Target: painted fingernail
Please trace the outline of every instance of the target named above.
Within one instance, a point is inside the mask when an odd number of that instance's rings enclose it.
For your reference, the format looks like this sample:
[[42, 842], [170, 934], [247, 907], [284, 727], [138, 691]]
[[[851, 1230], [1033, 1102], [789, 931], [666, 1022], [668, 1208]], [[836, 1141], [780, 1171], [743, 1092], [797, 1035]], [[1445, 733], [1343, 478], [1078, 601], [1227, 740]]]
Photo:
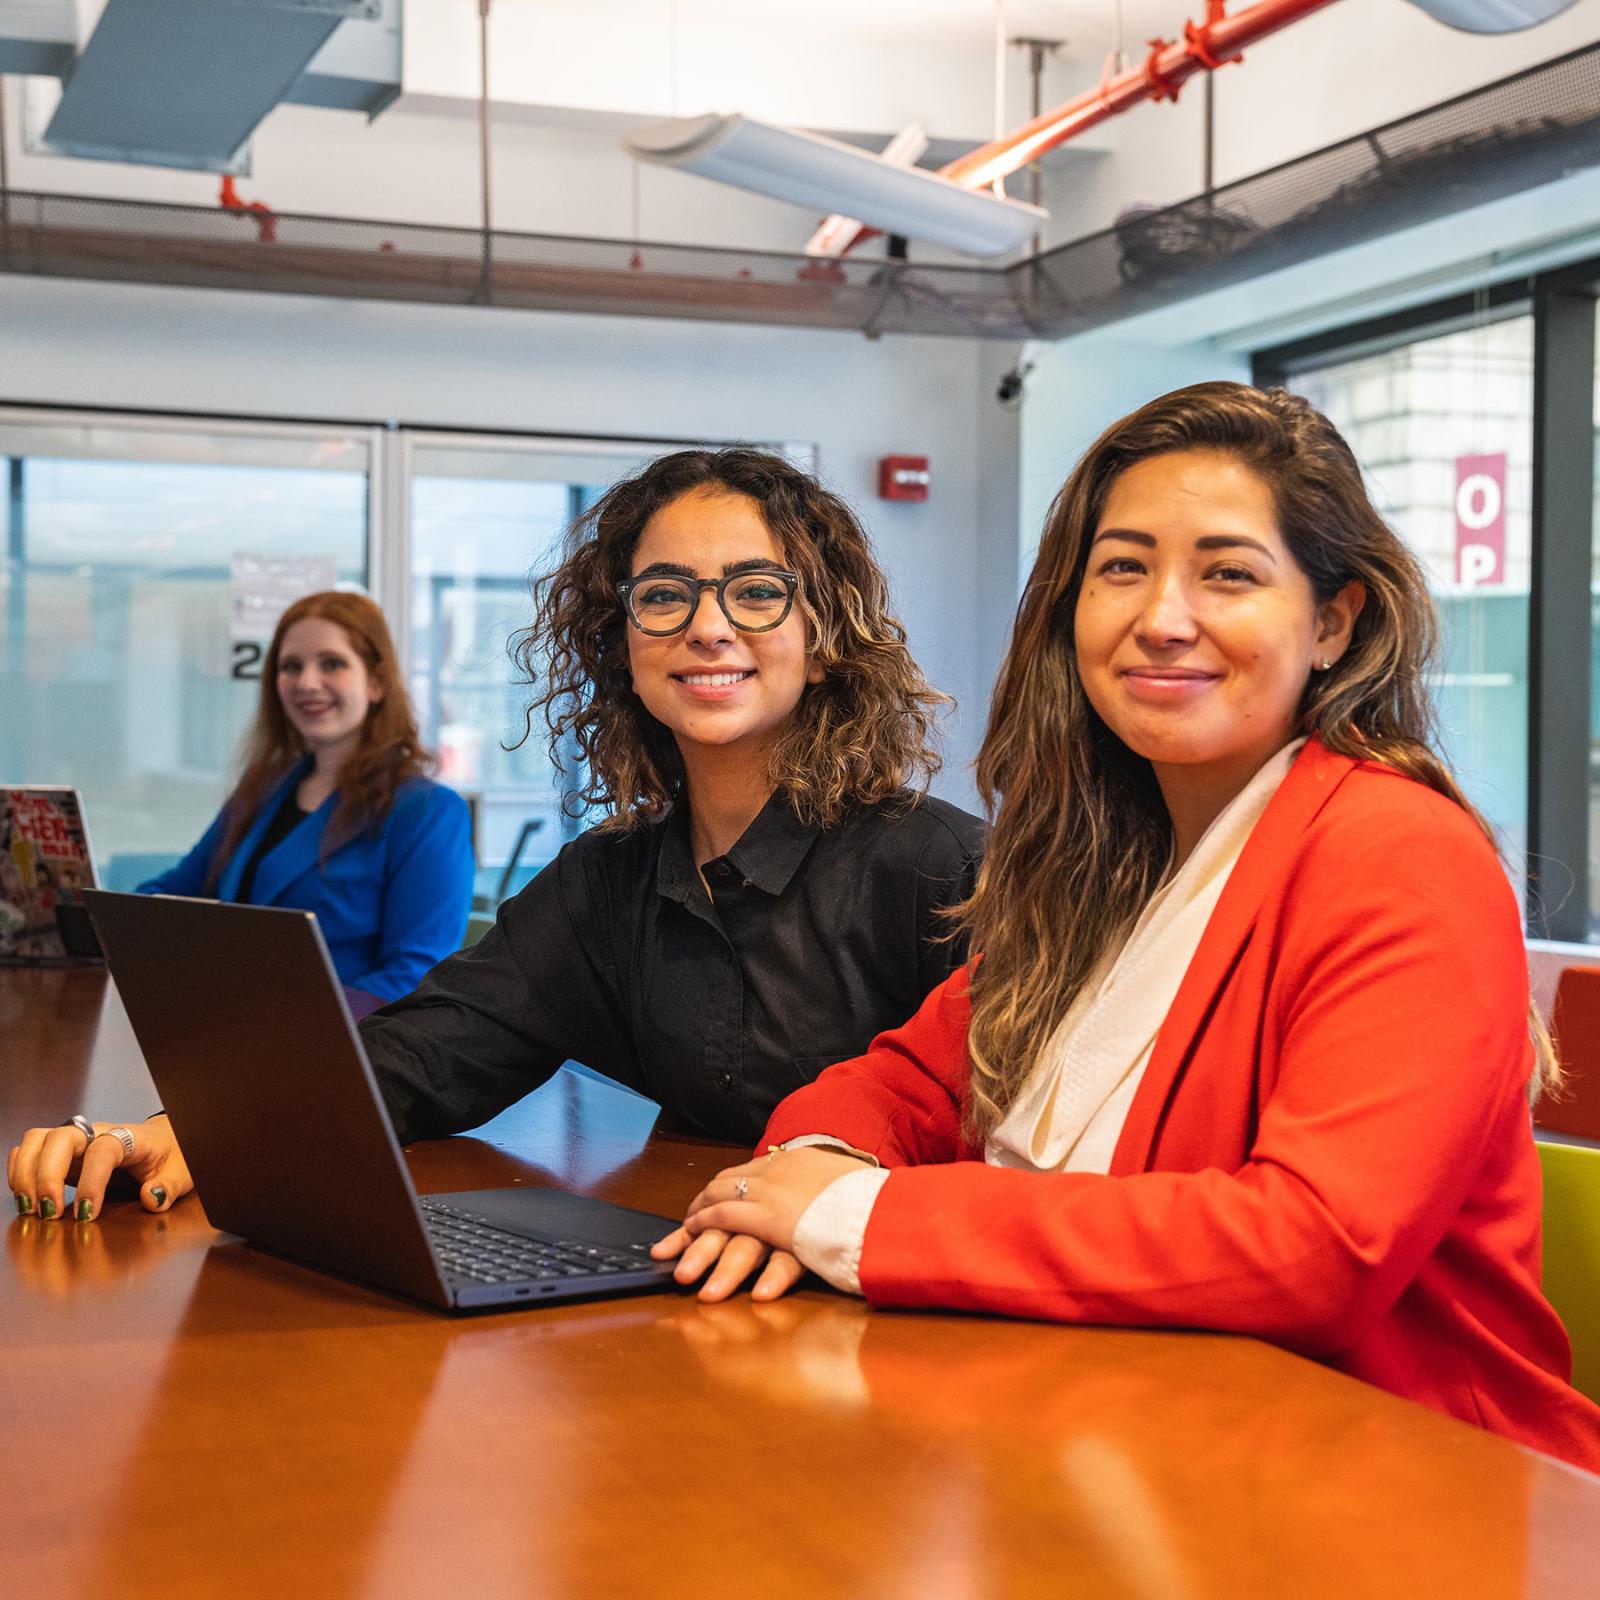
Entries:
[[79, 1198], [76, 1203], [76, 1216], [78, 1221], [88, 1221], [93, 1218], [94, 1210], [92, 1202], [86, 1198]]
[[56, 1206], [54, 1200], [48, 1197], [41, 1197], [39, 1204], [39, 1216], [45, 1220], [53, 1220], [56, 1215]]
[[23, 1193], [19, 1193], [15, 1195], [16, 1206], [19, 1213], [25, 1215], [31, 1214], [33, 1209], [33, 1203], [30, 1195]]
[[152, 1188], [151, 1195], [158, 1207], [165, 1205], [167, 1200], [167, 1192], [163, 1187], [158, 1185]]

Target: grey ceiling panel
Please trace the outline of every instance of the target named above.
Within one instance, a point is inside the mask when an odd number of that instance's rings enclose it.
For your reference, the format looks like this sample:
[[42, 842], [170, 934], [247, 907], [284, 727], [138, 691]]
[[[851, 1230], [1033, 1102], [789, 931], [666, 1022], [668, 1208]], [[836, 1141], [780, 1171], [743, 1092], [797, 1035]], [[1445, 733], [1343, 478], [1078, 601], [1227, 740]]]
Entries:
[[401, 90], [403, 0], [381, 0], [381, 15], [371, 19], [352, 19], [341, 24], [285, 98], [290, 103], [362, 112], [373, 118], [393, 102]]
[[212, 170], [224, 170], [263, 118], [283, 99], [344, 19], [376, 17], [380, 0], [110, 0], [70, 74], [60, 104], [44, 134], [51, 149], [63, 154]]
[[77, 23], [75, 0], [0, 0], [0, 73], [62, 77], [70, 67], [76, 49]]

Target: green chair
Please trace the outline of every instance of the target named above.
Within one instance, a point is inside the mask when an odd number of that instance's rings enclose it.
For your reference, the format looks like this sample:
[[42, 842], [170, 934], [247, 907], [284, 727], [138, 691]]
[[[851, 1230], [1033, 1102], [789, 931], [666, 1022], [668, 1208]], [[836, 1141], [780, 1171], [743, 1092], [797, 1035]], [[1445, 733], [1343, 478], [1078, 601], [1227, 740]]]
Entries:
[[1573, 1348], [1573, 1386], [1600, 1402], [1600, 1148], [1541, 1142], [1537, 1144], [1544, 1180], [1543, 1231], [1543, 1290], [1566, 1326]]

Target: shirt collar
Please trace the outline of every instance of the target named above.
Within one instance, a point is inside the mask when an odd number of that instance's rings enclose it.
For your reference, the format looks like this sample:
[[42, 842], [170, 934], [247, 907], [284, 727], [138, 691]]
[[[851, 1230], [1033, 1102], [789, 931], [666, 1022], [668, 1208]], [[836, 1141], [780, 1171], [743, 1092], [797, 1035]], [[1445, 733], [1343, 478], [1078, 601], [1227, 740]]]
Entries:
[[705, 895], [695, 869], [689, 842], [687, 808], [675, 803], [664, 823], [656, 873], [656, 891], [664, 897], [686, 905], [693, 899]]
[[787, 793], [780, 790], [774, 793], [734, 846], [727, 853], [727, 858], [747, 883], [770, 895], [777, 896], [787, 888], [820, 831], [816, 825], [803, 822], [797, 814]]
[[[792, 880], [821, 829], [800, 819], [785, 790], [776, 790], [725, 857], [747, 884], [775, 897], [782, 893]], [[704, 892], [690, 849], [687, 807], [675, 805], [666, 825], [657, 871], [656, 889], [664, 896], [685, 903]]]

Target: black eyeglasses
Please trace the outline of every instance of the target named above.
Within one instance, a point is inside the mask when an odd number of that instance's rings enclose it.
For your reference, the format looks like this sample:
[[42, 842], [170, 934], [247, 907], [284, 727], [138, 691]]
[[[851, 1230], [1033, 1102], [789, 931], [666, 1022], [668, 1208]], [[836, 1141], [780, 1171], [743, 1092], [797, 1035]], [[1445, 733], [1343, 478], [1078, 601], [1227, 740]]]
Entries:
[[730, 624], [741, 632], [756, 633], [773, 630], [784, 622], [791, 611], [799, 579], [796, 573], [775, 568], [733, 573], [720, 579], [688, 578], [663, 574], [649, 574], [619, 582], [617, 589], [631, 623], [648, 636], [667, 636], [686, 629], [696, 611], [702, 591], [714, 590], [720, 608]]

